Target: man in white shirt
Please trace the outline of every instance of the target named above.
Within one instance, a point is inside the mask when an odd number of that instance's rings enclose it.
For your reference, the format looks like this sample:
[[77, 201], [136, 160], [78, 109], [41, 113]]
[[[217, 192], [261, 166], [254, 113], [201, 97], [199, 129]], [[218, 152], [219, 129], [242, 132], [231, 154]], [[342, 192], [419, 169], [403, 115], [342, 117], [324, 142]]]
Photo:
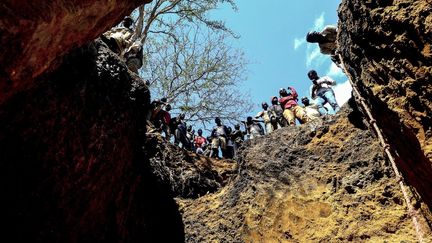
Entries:
[[323, 77], [319, 77], [315, 70], [312, 70], [307, 73], [309, 78], [313, 84], [311, 87], [311, 98], [315, 99], [315, 103], [318, 107], [319, 112], [323, 115], [328, 114], [324, 106], [328, 102], [336, 113], [339, 109], [339, 105], [337, 104], [334, 92], [331, 86], [335, 85], [336, 83], [334, 80], [327, 76]]

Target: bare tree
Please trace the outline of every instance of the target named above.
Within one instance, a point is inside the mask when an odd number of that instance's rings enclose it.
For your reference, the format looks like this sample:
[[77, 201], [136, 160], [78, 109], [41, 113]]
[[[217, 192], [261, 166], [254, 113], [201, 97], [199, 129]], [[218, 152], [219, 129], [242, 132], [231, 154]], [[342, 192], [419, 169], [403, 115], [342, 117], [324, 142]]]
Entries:
[[200, 122], [205, 126], [217, 116], [232, 123], [238, 121], [240, 117], [250, 111], [252, 106], [247, 95], [239, 91], [239, 85], [245, 78], [245, 67], [246, 63], [243, 52], [234, 48], [229, 45], [230, 38], [238, 38], [222, 21], [212, 20], [208, 17], [209, 12], [222, 4], [228, 4], [232, 9], [237, 10], [234, 0], [153, 0], [153, 2], [137, 9], [134, 15], [136, 19], [136, 26], [133, 39], [143, 42], [145, 53], [145, 64], [141, 74], [146, 79], [151, 81], [151, 89], [154, 96], [167, 98], [174, 108], [174, 112], [185, 113], [189, 121]]
[[149, 39], [149, 44], [145, 47], [149, 57], [145, 74], [149, 79], [153, 93], [160, 97], [164, 97], [177, 108], [177, 112], [185, 113], [189, 121], [200, 122], [205, 126], [217, 116], [231, 123], [238, 122], [241, 116], [252, 110], [252, 104], [246, 94], [239, 91], [238, 86], [245, 78], [245, 68], [246, 62], [242, 52], [233, 48], [226, 44], [227, 34], [207, 29], [203, 31], [198, 27], [188, 28], [177, 28], [173, 33], [177, 38]]
[[237, 7], [233, 0], [154, 0], [149, 4], [142, 6], [138, 9], [139, 15], [136, 21], [137, 28], [136, 31], [135, 39], [139, 39], [143, 43], [145, 43], [150, 33], [159, 34], [164, 34], [173, 37], [171, 32], [180, 25], [189, 24], [204, 25], [214, 30], [221, 30], [235, 36], [233, 32], [225, 26], [223, 22], [209, 19], [207, 15], [209, 11], [215, 9], [222, 4], [229, 4], [236, 11]]

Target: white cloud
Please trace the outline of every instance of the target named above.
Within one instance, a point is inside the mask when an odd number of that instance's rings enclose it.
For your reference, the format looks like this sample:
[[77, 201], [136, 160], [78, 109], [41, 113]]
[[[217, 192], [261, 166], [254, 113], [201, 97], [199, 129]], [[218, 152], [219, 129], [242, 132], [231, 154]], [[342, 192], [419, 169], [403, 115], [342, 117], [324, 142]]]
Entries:
[[332, 62], [326, 75], [327, 76], [329, 76], [333, 78], [338, 78], [345, 77], [345, 75], [342, 70], [342, 69], [337, 66], [337, 65]]
[[319, 66], [323, 64], [328, 57], [325, 55], [321, 54], [320, 50], [318, 46], [319, 45], [308, 45], [306, 52], [306, 65], [307, 67], [311, 67], [315, 69]]
[[324, 15], [325, 17], [325, 12], [322, 12], [320, 16], [319, 17], [315, 19], [313, 29], [315, 31], [321, 31], [324, 27], [325, 19]]
[[294, 50], [296, 50], [301, 46], [305, 44], [306, 42], [305, 38], [295, 38], [294, 41]]
[[352, 91], [352, 87], [349, 81], [348, 80], [343, 83], [338, 84], [334, 87], [333, 87], [338, 105], [341, 106], [347, 102], [351, 96]]
[[[311, 30], [320, 31], [324, 28], [325, 18], [325, 12], [322, 12], [314, 21], [314, 24]], [[298, 50], [297, 49], [305, 44], [306, 44], [305, 36], [300, 38], [295, 38], [294, 41], [294, 50]], [[308, 49], [307, 53], [309, 57], [311, 51]], [[316, 54], [313, 56], [316, 57]]]
[[[324, 63], [328, 58], [328, 56], [321, 54], [319, 47], [317, 44], [309, 44], [308, 46], [307, 44], [306, 57], [306, 66], [309, 67], [316, 68], [324, 64]], [[312, 29], [316, 31], [320, 31], [324, 28], [325, 18], [325, 12], [322, 12], [319, 17], [317, 17], [314, 21], [314, 25]]]

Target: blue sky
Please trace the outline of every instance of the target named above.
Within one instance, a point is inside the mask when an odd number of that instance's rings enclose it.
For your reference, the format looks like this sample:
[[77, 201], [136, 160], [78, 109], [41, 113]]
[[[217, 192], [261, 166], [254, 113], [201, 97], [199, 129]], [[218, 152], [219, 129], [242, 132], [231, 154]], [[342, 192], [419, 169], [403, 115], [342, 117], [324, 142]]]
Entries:
[[329, 57], [321, 54], [317, 45], [306, 43], [304, 39], [307, 32], [313, 30], [320, 31], [326, 25], [337, 25], [337, 10], [340, 0], [303, 0], [299, 1], [289, 0], [269, 0], [265, 1], [251, 0], [236, 0], [239, 10], [236, 12], [226, 6], [212, 12], [212, 18], [225, 21], [226, 25], [242, 37], [237, 40], [233, 41], [235, 46], [244, 50], [249, 61], [247, 80], [243, 84], [241, 88], [250, 92], [255, 109], [252, 116], [261, 109], [260, 104], [264, 101], [270, 103], [270, 97], [278, 95], [278, 90], [282, 87], [293, 86], [298, 92], [300, 97], [308, 95], [311, 82], [307, 77], [307, 72], [311, 69], [315, 69], [320, 76], [329, 75], [339, 83], [335, 89], [338, 103], [343, 103], [350, 97], [350, 87], [345, 76], [331, 61]]

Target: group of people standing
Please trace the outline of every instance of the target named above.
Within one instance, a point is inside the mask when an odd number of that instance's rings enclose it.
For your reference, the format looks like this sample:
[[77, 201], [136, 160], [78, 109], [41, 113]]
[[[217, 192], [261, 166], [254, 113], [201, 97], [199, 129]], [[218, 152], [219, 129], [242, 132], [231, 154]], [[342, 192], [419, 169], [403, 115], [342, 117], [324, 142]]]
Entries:
[[[171, 108], [166, 99], [156, 100], [151, 103], [151, 109], [148, 115], [148, 120], [150, 123], [151, 131], [157, 131], [165, 134], [169, 141], [174, 136], [174, 144], [180, 146], [185, 149], [207, 156], [216, 158], [221, 154], [223, 158], [232, 159], [235, 155], [237, 150], [246, 139], [253, 139], [271, 133], [280, 128], [288, 126], [295, 126], [297, 122], [303, 124], [321, 119], [321, 117], [329, 113], [325, 105], [328, 103], [336, 113], [339, 109], [332, 86], [336, 84], [334, 80], [327, 76], [320, 78], [315, 70], [311, 70], [307, 74], [312, 83], [310, 88], [311, 92], [312, 102], [306, 97], [301, 98], [301, 105], [296, 91], [293, 87], [281, 88], [279, 91], [279, 97], [275, 96], [271, 98], [271, 105], [269, 106], [266, 101], [262, 103], [262, 110], [254, 117], [249, 116], [243, 123], [245, 128], [242, 132], [240, 124], [236, 124], [233, 129], [229, 126], [223, 125], [219, 117], [215, 117], [215, 125], [209, 136], [204, 137], [202, 129], [198, 129], [197, 136], [191, 125], [187, 125], [184, 114], [171, 118], [170, 112]], [[260, 125], [264, 122], [264, 126]]]
[[307, 96], [300, 99], [303, 105], [299, 105], [298, 95], [296, 91], [293, 87], [283, 88], [279, 89], [279, 98], [275, 96], [271, 98], [271, 107], [265, 102], [262, 103], [262, 111], [257, 114], [254, 118], [248, 116], [248, 119], [252, 124], [248, 126], [248, 131], [252, 139], [257, 136], [264, 134], [263, 128], [258, 124], [261, 122], [265, 124], [265, 133], [268, 134], [279, 128], [287, 126], [295, 126], [297, 121], [302, 124], [318, 119], [322, 116], [328, 114], [328, 110], [324, 105], [328, 103], [336, 113], [339, 109], [332, 86], [336, 84], [334, 80], [327, 76], [320, 78], [315, 70], [312, 70], [308, 72], [308, 78], [312, 81], [311, 92], [311, 96], [314, 101], [312, 104]]
[[197, 134], [191, 125], [187, 125], [184, 114], [180, 114], [176, 117], [171, 117], [170, 111], [171, 107], [163, 97], [161, 100], [154, 100], [151, 104], [151, 109], [147, 116], [148, 126], [148, 132], [159, 132], [165, 135], [165, 138], [169, 141], [173, 140], [174, 144], [187, 150], [192, 151], [205, 156], [217, 158], [219, 157], [219, 148], [221, 148], [221, 154], [223, 158], [232, 159], [235, 155], [237, 149], [243, 143], [246, 132], [240, 131], [240, 125], [238, 124], [234, 126], [234, 130], [230, 127], [223, 125], [221, 119], [217, 117], [215, 120], [216, 125], [209, 136], [205, 137], [204, 138], [202, 129], [198, 129]]

